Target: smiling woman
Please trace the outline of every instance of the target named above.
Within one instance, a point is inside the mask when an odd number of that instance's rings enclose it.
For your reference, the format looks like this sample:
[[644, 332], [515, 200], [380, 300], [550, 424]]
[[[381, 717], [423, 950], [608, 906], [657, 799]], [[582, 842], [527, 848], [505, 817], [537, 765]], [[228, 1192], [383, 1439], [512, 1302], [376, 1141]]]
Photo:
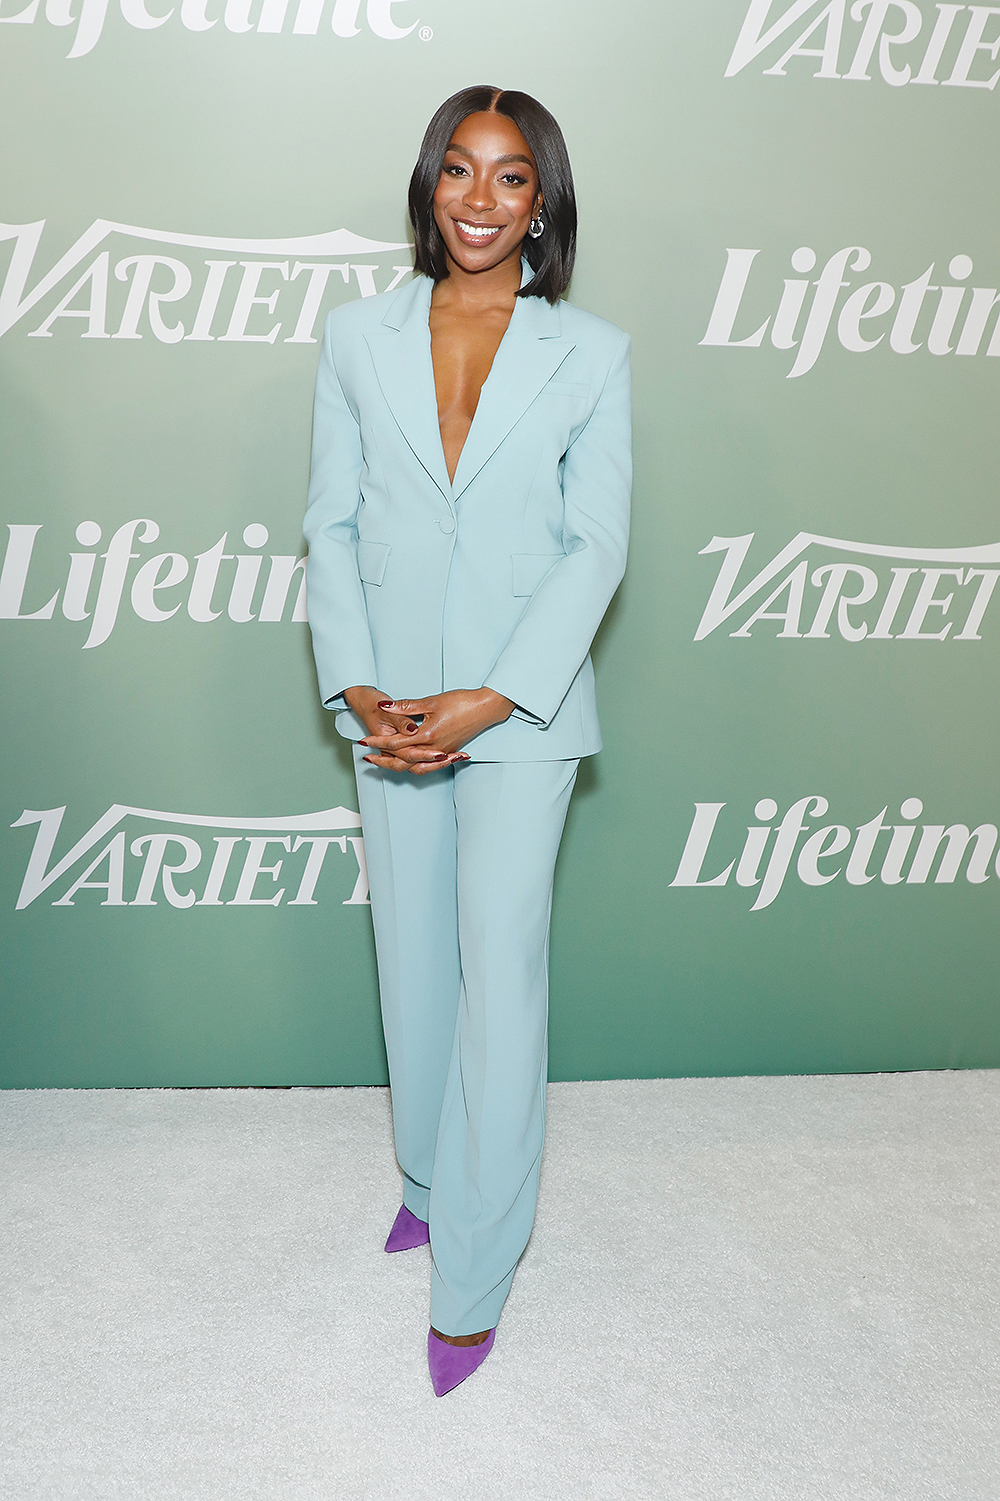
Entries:
[[[459, 92], [443, 104], [428, 125], [409, 187], [409, 210], [415, 233], [415, 269], [439, 283], [449, 275], [448, 254], [453, 255], [457, 237], [449, 238], [437, 211], [444, 202], [445, 178], [461, 180], [472, 173], [466, 133], [487, 115], [497, 124], [514, 128], [505, 138], [511, 143], [506, 154], [501, 147], [496, 165], [501, 204], [513, 188], [520, 223], [520, 252], [535, 273], [517, 295], [543, 296], [553, 304], [566, 293], [573, 267], [577, 229], [577, 211], [571, 167], [563, 135], [554, 117], [529, 94], [475, 86]], [[533, 181], [531, 210], [538, 215], [544, 198], [545, 215], [530, 226], [523, 219], [523, 198]], [[499, 232], [500, 214], [480, 226]], [[506, 194], [499, 185], [502, 178], [510, 179]], [[517, 192], [517, 178], [525, 183]], [[536, 189], [544, 181], [544, 194]]]
[[533, 1219], [544, 1130], [548, 930], [554, 866], [580, 758], [601, 749], [589, 645], [625, 569], [630, 483], [629, 340], [619, 329], [562, 301], [573, 265], [577, 214], [568, 155], [556, 120], [530, 96], [479, 86], [446, 100], [428, 126], [409, 188], [418, 274], [406, 287], [339, 308], [327, 321], [317, 385], [309, 507], [308, 609], [323, 703], [338, 711], [338, 729], [354, 741], [403, 1202], [385, 1249], [396, 1252], [432, 1243], [432, 1280], [428, 1364], [438, 1396], [460, 1383], [485, 1359]]

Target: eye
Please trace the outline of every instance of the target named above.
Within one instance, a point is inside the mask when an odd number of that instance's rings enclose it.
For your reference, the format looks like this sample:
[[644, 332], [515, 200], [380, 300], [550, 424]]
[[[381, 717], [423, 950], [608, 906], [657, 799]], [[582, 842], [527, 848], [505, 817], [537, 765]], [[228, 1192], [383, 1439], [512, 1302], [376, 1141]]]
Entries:
[[463, 164], [454, 162], [450, 163], [445, 163], [442, 169], [443, 173], [449, 175], [465, 175], [466, 169]]
[[527, 180], [524, 176], [515, 172], [509, 172], [504, 174], [501, 180], [509, 185], [518, 186], [522, 186], [526, 184]]

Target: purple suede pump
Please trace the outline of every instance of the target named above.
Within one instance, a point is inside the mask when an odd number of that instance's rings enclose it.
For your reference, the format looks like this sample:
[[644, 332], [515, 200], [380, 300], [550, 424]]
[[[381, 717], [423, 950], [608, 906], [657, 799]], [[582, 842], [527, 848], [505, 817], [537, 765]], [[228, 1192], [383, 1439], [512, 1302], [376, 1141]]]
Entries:
[[428, 1367], [436, 1396], [441, 1397], [460, 1384], [482, 1364], [494, 1345], [496, 1329], [491, 1329], [485, 1341], [475, 1346], [455, 1346], [439, 1339], [430, 1330], [428, 1336]]
[[384, 1247], [386, 1253], [392, 1253], [412, 1249], [429, 1243], [429, 1225], [415, 1216], [402, 1204], [397, 1214]]

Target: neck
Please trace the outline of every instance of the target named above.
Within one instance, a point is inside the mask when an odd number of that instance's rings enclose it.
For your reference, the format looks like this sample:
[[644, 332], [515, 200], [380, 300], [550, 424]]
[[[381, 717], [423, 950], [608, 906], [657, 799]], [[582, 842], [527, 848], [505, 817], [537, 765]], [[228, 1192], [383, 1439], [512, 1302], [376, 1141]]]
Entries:
[[448, 255], [447, 260], [449, 276], [434, 287], [433, 297], [437, 303], [444, 302], [471, 312], [501, 305], [512, 309], [521, 283], [521, 252], [519, 247], [496, 266], [477, 272], [467, 272]]

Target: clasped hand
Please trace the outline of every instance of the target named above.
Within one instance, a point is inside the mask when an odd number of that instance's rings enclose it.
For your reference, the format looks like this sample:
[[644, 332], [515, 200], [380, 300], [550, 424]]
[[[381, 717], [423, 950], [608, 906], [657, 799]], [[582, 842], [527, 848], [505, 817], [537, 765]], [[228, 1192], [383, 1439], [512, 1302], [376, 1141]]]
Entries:
[[366, 737], [360, 743], [376, 752], [363, 758], [371, 764], [389, 770], [425, 774], [471, 758], [460, 748], [482, 731], [506, 720], [514, 709], [513, 702], [490, 689], [453, 690], [415, 700], [391, 701], [375, 687], [355, 686], [344, 692], [345, 701], [365, 725]]

